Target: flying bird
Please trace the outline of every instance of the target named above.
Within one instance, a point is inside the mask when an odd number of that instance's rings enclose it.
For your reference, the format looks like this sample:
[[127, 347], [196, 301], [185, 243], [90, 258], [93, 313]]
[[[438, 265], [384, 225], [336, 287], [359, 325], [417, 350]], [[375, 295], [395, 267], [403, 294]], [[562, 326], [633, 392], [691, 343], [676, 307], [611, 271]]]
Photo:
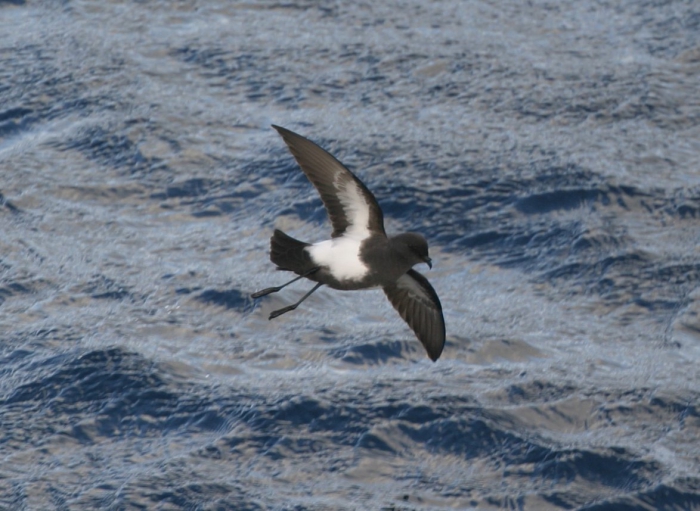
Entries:
[[294, 272], [297, 277], [280, 286], [268, 288], [251, 295], [256, 299], [278, 291], [303, 277], [317, 284], [297, 302], [271, 313], [270, 320], [295, 309], [315, 291], [323, 285], [340, 290], [356, 290], [381, 287], [393, 306], [414, 332], [434, 362], [441, 356], [445, 341], [445, 325], [440, 301], [435, 291], [426, 278], [411, 267], [423, 262], [432, 268], [427, 242], [421, 234], [411, 232], [390, 236], [385, 233], [382, 210], [374, 196], [362, 182], [336, 158], [313, 142], [287, 129], [273, 125], [281, 136], [304, 173], [317, 190], [325, 207], [333, 229], [331, 239], [311, 244], [294, 239], [276, 228], [271, 239], [270, 260], [281, 270]]

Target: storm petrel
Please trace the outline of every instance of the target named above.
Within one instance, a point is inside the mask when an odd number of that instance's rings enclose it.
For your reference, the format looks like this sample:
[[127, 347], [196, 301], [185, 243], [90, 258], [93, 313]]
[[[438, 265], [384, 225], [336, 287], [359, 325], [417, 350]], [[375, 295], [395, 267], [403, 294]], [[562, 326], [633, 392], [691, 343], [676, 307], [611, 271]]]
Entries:
[[323, 284], [337, 290], [356, 290], [381, 287], [393, 306], [414, 332], [427, 351], [428, 355], [434, 362], [441, 356], [445, 340], [445, 327], [441, 304], [435, 291], [426, 278], [412, 268], [415, 264], [425, 263], [432, 268], [425, 237], [416, 233], [405, 233], [389, 237], [385, 234], [382, 210], [371, 192], [357, 177], [332, 155], [311, 141], [287, 129], [272, 125], [282, 137], [301, 169], [317, 190], [326, 209], [333, 229], [331, 239], [312, 244], [299, 241], [276, 229], [271, 239], [270, 260], [281, 270], [295, 272], [298, 276], [285, 284], [253, 293], [252, 298], [258, 298], [273, 293], [302, 278], [316, 282], [315, 286], [296, 303], [272, 312], [268, 319], [275, 318], [296, 308]]

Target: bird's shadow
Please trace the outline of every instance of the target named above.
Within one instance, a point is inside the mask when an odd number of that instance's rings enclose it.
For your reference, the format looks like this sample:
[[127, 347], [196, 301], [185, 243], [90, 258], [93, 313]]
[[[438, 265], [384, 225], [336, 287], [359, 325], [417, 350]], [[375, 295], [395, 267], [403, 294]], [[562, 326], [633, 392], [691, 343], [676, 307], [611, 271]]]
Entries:
[[413, 343], [408, 341], [397, 341], [382, 340], [374, 342], [368, 342], [363, 344], [343, 347], [334, 349], [328, 354], [333, 357], [343, 362], [355, 365], [375, 365], [386, 364], [394, 360], [405, 360], [411, 358], [415, 354], [417, 350]]
[[221, 306], [232, 310], [236, 310], [245, 313], [252, 311], [256, 305], [254, 300], [250, 297], [249, 293], [245, 293], [237, 289], [223, 290], [208, 289], [196, 296], [196, 299], [202, 303]]

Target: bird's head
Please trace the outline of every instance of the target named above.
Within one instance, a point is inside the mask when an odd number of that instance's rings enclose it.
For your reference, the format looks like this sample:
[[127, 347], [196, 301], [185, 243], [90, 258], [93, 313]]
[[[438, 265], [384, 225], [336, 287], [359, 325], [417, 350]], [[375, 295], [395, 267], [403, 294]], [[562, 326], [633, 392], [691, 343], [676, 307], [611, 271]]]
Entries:
[[428, 247], [428, 243], [422, 235], [417, 233], [403, 233], [392, 238], [392, 242], [407, 248], [402, 250], [403, 254], [408, 254], [408, 258], [412, 265], [423, 263], [427, 264], [432, 269], [432, 261], [429, 256]]

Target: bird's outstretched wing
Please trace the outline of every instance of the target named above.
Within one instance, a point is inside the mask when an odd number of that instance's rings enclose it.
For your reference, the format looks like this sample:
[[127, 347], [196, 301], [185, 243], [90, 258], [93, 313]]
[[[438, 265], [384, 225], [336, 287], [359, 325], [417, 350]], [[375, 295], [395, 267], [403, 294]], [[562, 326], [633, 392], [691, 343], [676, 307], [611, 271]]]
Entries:
[[347, 235], [360, 239], [379, 233], [385, 235], [382, 211], [374, 196], [360, 180], [332, 155], [311, 141], [287, 129], [273, 125], [282, 137], [304, 173], [317, 190], [326, 209], [333, 228], [332, 238]]
[[431, 360], [436, 361], [442, 353], [445, 341], [445, 325], [440, 301], [435, 291], [426, 278], [415, 270], [411, 269], [393, 284], [383, 288], [387, 297], [394, 307], [411, 328], [425, 348]]

